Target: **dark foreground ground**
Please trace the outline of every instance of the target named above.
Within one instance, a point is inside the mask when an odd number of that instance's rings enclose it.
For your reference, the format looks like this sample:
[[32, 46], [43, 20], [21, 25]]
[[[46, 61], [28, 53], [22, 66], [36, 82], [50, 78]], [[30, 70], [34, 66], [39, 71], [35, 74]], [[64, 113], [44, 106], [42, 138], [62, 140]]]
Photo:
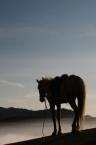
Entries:
[[60, 136], [54, 136], [56, 137], [48, 136], [44, 137], [30, 140], [26, 141], [19, 142], [17, 143], [13, 143], [9, 145], [96, 145], [96, 128], [94, 128], [92, 129], [84, 130], [80, 132], [77, 134], [67, 133], [63, 134]]

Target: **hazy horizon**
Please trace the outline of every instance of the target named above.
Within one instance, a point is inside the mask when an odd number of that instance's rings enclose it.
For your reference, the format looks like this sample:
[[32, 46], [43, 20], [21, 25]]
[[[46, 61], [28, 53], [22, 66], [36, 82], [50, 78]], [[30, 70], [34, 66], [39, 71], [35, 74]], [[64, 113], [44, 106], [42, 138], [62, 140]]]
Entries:
[[[31, 121], [33, 120], [28, 120], [17, 122], [0, 123], [0, 144], [7, 144], [9, 143], [22, 141], [31, 139], [36, 138], [42, 137], [43, 136], [42, 132], [43, 122], [45, 120], [41, 119], [43, 120]], [[71, 132], [72, 117], [71, 119], [63, 118], [62, 120], [61, 118], [62, 132], [62, 133], [66, 133]], [[48, 120], [46, 119], [45, 121], [43, 133], [44, 133], [44, 136], [48, 136], [48, 135], [50, 136], [52, 134], [53, 128], [52, 120]], [[84, 125], [82, 129], [87, 129], [96, 127], [95, 126], [96, 119], [95, 121], [93, 120], [89, 121], [87, 121], [89, 120], [85, 121]]]
[[[69, 75], [74, 74], [79, 76], [85, 80], [87, 97], [86, 98], [86, 108], [85, 113], [96, 117], [96, 108], [95, 110], [96, 102], [96, 70], [95, 66], [96, 58], [96, 1], [92, 0], [47, 0], [9, 0], [0, 0], [0, 106], [5, 107], [14, 107], [31, 109], [35, 110], [39, 110], [44, 108], [44, 104], [39, 102], [39, 96], [38, 92], [36, 79], [45, 76], [52, 76], [54, 77], [58, 75], [60, 76], [65, 73]], [[65, 104], [61, 107], [70, 108], [70, 106]]]

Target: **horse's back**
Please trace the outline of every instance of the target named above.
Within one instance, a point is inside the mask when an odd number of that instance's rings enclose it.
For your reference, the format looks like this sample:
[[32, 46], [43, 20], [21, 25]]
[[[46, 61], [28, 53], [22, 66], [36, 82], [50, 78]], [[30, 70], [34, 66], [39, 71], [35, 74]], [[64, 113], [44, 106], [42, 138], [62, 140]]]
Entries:
[[51, 90], [52, 96], [55, 98], [60, 98], [58, 99], [63, 98], [65, 99], [65, 101], [70, 99], [70, 97], [72, 98], [78, 96], [80, 96], [81, 95], [84, 88], [83, 80], [78, 76], [74, 75], [72, 75], [68, 76], [67, 74], [63, 74], [61, 77], [57, 76], [51, 81]]
[[61, 96], [69, 97], [74, 96], [81, 95], [83, 88], [84, 84], [82, 79], [78, 76], [74, 75], [70, 75], [70, 76], [63, 77], [63, 79], [61, 85]]
[[[69, 76], [69, 83], [72, 86], [77, 88], [77, 87], [81, 87], [82, 84], [84, 83], [82, 78], [80, 77], [75, 75], [71, 75]], [[76, 86], [78, 86], [76, 87]]]
[[83, 79], [80, 77], [75, 75], [71, 75], [70, 78], [70, 80], [71, 90], [74, 95], [81, 96], [84, 94], [85, 94], [85, 85]]

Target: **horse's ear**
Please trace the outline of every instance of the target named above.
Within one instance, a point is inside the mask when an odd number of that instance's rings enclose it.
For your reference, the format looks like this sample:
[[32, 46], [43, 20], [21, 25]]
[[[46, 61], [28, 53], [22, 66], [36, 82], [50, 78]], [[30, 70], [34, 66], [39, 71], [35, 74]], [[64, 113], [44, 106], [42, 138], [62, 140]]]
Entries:
[[44, 78], [46, 77], [42, 77], [42, 80], [46, 79]]
[[40, 82], [37, 78], [36, 80], [38, 84]]

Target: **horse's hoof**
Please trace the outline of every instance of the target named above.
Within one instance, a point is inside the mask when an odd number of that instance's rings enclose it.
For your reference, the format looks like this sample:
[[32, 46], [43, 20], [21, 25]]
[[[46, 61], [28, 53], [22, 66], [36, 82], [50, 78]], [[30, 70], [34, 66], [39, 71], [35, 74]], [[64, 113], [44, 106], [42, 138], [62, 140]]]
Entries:
[[54, 132], [53, 131], [52, 136], [56, 136], [56, 132]]
[[72, 130], [72, 134], [76, 134], [79, 133], [79, 130], [75, 128], [73, 129]]
[[57, 136], [58, 134], [58, 136], [62, 135], [62, 134], [61, 130], [60, 132], [58, 132]]

